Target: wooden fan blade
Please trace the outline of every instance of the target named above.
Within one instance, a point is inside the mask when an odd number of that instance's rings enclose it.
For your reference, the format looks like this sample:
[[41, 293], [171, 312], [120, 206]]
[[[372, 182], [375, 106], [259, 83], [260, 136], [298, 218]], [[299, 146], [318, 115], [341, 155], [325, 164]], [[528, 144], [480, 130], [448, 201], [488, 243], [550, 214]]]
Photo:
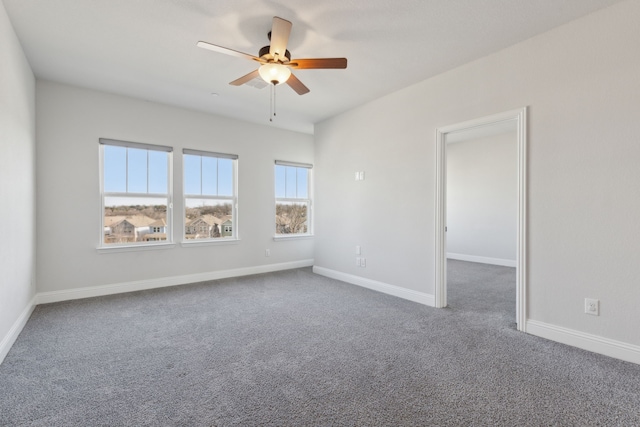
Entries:
[[300, 95], [303, 95], [311, 91], [293, 74], [292, 73], [288, 79], [287, 78], [286, 84], [288, 84], [294, 91]]
[[256, 78], [260, 77], [258, 69], [255, 70], [229, 83], [230, 85], [239, 86], [248, 82]]
[[197, 44], [198, 47], [210, 50], [215, 52], [252, 60], [259, 62], [264, 62], [259, 58], [252, 55], [241, 52], [202, 41], [199, 41]]
[[347, 68], [347, 58], [315, 58], [313, 59], [296, 59], [292, 60], [287, 65], [295, 69], [343, 69]]
[[270, 50], [269, 52], [273, 58], [277, 60], [278, 58], [286, 59], [285, 55], [288, 41], [291, 30], [292, 24], [291, 22], [274, 16], [272, 24], [270, 43]]

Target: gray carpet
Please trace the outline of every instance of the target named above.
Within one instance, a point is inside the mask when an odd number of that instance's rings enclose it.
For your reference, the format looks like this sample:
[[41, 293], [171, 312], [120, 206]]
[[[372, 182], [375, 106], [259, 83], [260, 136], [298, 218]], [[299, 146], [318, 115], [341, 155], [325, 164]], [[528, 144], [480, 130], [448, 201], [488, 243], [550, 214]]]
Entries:
[[481, 426], [640, 426], [640, 366], [519, 333], [514, 327], [515, 313], [514, 270], [509, 268], [450, 261], [449, 309], [435, 309], [312, 274], [309, 268], [41, 306], [37, 307], [0, 369], [0, 425], [57, 426], [326, 426], [472, 425]]

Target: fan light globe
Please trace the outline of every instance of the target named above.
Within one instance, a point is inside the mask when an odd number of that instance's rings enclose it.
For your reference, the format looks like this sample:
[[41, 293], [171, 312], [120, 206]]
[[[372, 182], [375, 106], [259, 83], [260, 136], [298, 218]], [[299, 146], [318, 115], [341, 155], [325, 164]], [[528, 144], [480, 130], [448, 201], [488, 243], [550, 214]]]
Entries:
[[270, 84], [278, 85], [286, 82], [291, 74], [291, 70], [287, 66], [277, 63], [269, 63], [259, 66], [259, 73], [262, 79], [266, 82]]

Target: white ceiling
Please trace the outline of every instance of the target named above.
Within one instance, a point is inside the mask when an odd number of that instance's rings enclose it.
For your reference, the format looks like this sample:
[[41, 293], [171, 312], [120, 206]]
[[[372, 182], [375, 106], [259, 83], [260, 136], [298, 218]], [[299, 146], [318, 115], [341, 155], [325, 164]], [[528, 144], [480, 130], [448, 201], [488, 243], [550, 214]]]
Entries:
[[[303, 132], [313, 133], [313, 124], [364, 103], [509, 46], [621, 0], [221, 0], [2, 0], [37, 78], [105, 91]], [[197, 48], [196, 42], [201, 40], [255, 55], [259, 48], [268, 44], [267, 33], [274, 15], [293, 21], [293, 26], [288, 46], [293, 58], [348, 57], [347, 70], [297, 70], [295, 75], [312, 90], [301, 97], [286, 86], [277, 87], [277, 118], [269, 124], [269, 89], [229, 86], [229, 82], [255, 69], [257, 63]]]

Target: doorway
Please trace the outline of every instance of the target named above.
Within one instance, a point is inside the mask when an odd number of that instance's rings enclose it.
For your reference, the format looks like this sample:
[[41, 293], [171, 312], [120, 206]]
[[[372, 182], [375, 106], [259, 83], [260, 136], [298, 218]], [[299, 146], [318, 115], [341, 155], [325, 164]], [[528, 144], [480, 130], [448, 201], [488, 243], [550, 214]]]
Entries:
[[516, 235], [516, 257], [515, 261], [516, 273], [516, 316], [517, 330], [526, 331], [526, 219], [526, 108], [510, 111], [436, 129], [437, 166], [436, 171], [436, 269], [435, 306], [440, 308], [447, 307], [447, 144], [470, 135], [480, 136], [498, 132], [505, 129], [514, 129], [517, 141], [517, 210]]

